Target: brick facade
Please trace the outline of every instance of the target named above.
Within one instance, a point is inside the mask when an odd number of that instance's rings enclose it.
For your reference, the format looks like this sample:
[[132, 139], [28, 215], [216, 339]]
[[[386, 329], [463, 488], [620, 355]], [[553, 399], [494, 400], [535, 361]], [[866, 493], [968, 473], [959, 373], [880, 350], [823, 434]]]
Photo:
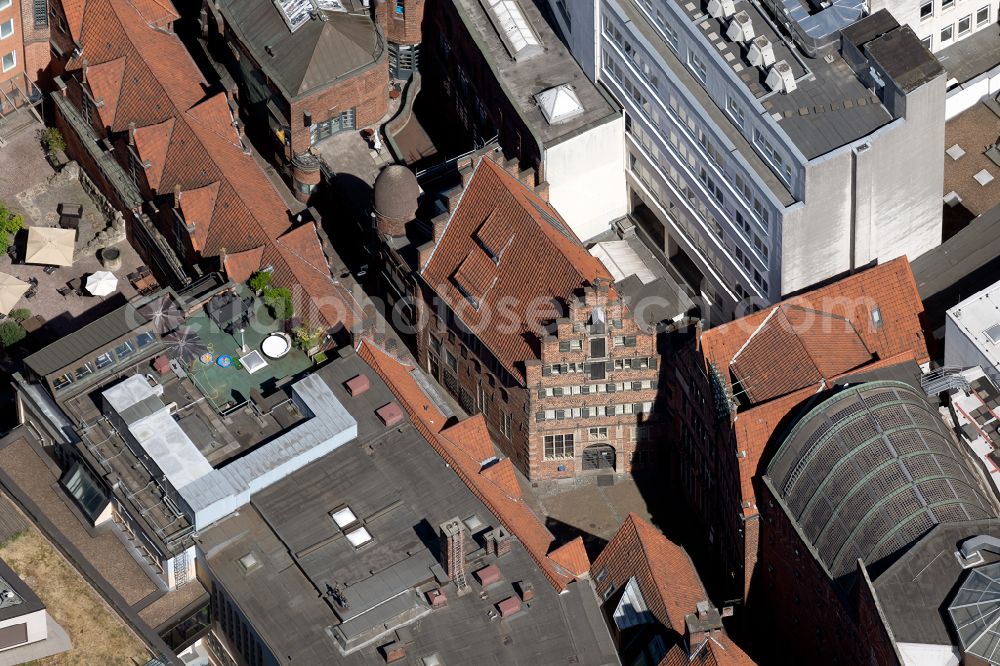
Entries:
[[380, 0], [375, 7], [376, 19], [382, 28], [387, 40], [392, 43], [400, 45], [412, 45], [422, 43], [422, 24], [424, 13], [425, 0]]
[[759, 648], [782, 662], [838, 666], [861, 664], [877, 664], [881, 666], [895, 666], [899, 663], [886, 628], [878, 613], [870, 586], [861, 571], [852, 590], [839, 594], [803, 540], [769, 486], [762, 483], [762, 519], [767, 527], [760, 549], [760, 565], [755, 585], [752, 617], [756, 622], [755, 635], [768, 637]]
[[285, 158], [289, 159], [308, 150], [311, 144], [310, 127], [305, 125], [305, 114], [310, 113], [313, 125], [337, 117], [341, 112], [354, 108], [356, 116], [356, 126], [360, 128], [376, 124], [386, 113], [388, 108], [388, 70], [383, 56], [382, 60], [375, 66], [345, 80], [337, 82], [314, 93], [293, 99], [290, 106], [291, 139], [285, 153]]
[[[19, 105], [24, 99], [12, 94], [16, 91], [29, 96], [31, 84], [43, 79], [50, 60], [48, 14], [41, 16], [42, 22], [36, 26], [34, 11], [34, 2], [30, 0], [13, 0], [10, 6], [0, 11], [0, 25], [5, 24], [10, 20], [13, 31], [9, 36], [0, 41], [0, 58], [14, 53], [14, 66], [6, 72], [0, 71], [0, 89], [9, 96], [17, 99]], [[11, 111], [8, 101], [0, 96], [0, 112], [7, 113]]]

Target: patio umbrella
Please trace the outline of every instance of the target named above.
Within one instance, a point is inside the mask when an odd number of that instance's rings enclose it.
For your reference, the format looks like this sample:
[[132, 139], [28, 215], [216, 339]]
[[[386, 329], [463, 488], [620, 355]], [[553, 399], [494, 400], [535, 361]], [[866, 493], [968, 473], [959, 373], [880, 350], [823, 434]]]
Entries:
[[91, 294], [95, 296], [106, 296], [114, 292], [117, 288], [118, 280], [110, 271], [98, 271], [88, 276], [86, 283], [86, 290]]
[[76, 231], [72, 229], [63, 229], [51, 227], [29, 227], [25, 255], [25, 263], [64, 266], [72, 266], [74, 259]]
[[184, 314], [170, 295], [166, 294], [139, 308], [139, 312], [151, 320], [159, 333], [163, 334], [173, 330], [184, 321]]
[[186, 362], [192, 362], [198, 359], [208, 351], [208, 347], [194, 330], [188, 327], [183, 327], [163, 337], [163, 339], [167, 344], [170, 351], [170, 355], [175, 358], [179, 358]]
[[29, 284], [22, 281], [6, 273], [0, 273], [0, 313], [9, 313], [29, 288]]

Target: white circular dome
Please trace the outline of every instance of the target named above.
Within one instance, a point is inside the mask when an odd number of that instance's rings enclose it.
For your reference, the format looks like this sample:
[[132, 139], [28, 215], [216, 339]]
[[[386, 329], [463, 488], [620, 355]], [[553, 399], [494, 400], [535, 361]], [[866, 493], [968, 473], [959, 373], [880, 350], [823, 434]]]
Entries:
[[291, 349], [291, 341], [289, 336], [284, 333], [277, 332], [269, 335], [264, 339], [261, 345], [261, 350], [265, 356], [276, 359], [285, 356]]

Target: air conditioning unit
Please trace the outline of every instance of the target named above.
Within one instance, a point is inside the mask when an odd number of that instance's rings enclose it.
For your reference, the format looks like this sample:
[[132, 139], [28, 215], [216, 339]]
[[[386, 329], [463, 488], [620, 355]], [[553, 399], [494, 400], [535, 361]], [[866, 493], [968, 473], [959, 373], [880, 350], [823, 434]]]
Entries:
[[733, 41], [744, 43], [754, 39], [754, 27], [749, 13], [745, 11], [740, 11], [734, 15], [728, 26], [726, 34], [727, 38]]
[[774, 64], [775, 58], [772, 45], [769, 39], [763, 34], [752, 39], [748, 54], [748, 60], [751, 65], [757, 67], [764, 69]]
[[791, 67], [784, 59], [775, 63], [768, 72], [765, 83], [770, 90], [786, 93], [793, 92], [797, 88]]
[[735, 0], [710, 0], [708, 6], [708, 12], [711, 17], [719, 19], [727, 19], [736, 13], [735, 4]]

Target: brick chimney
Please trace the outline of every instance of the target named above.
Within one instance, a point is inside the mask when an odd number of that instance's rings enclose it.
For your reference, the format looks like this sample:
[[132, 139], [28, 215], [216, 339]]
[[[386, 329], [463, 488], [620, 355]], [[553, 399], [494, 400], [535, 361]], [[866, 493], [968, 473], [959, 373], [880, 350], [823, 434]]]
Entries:
[[471, 591], [471, 587], [467, 581], [465, 557], [465, 528], [461, 520], [456, 517], [447, 521], [440, 526], [441, 534], [441, 556], [442, 564], [449, 578], [456, 586], [458, 595], [460, 596]]
[[708, 600], [696, 603], [696, 613], [685, 616], [685, 638], [688, 648], [689, 654], [693, 654], [697, 647], [706, 641], [713, 633], [723, 631], [722, 617], [717, 608], [713, 607]]
[[512, 547], [512, 540], [510, 536], [503, 527], [498, 527], [491, 530], [484, 535], [488, 552], [497, 557], [501, 557], [509, 553]]

